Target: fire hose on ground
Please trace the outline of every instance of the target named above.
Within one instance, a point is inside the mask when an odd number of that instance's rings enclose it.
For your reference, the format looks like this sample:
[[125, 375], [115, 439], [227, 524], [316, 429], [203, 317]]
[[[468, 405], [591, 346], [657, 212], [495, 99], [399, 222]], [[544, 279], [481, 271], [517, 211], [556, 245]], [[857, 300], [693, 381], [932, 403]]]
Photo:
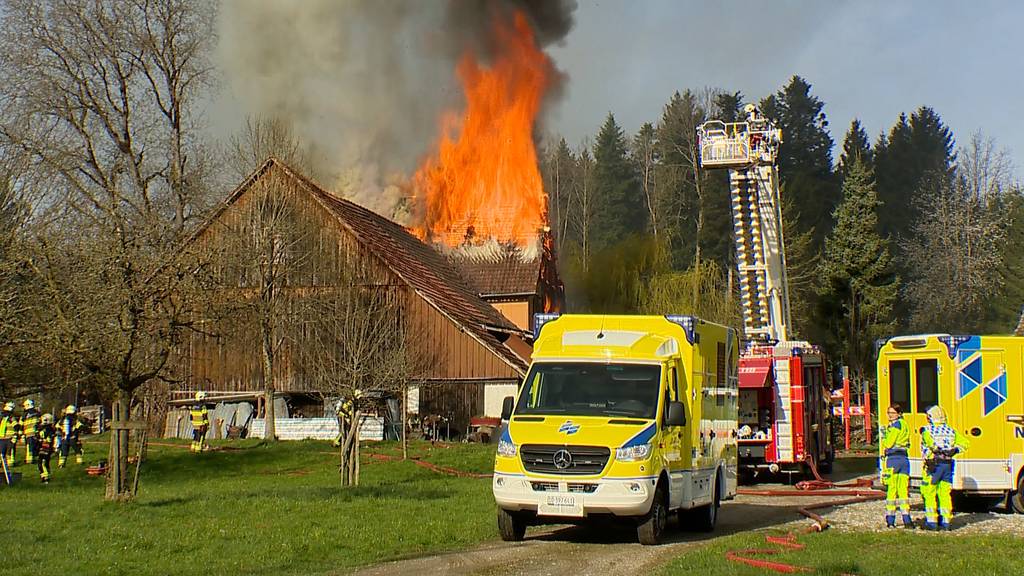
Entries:
[[778, 546], [774, 548], [758, 548], [728, 551], [725, 555], [727, 560], [781, 573], [797, 573], [814, 571], [808, 567], [768, 560], [762, 557], [775, 555], [791, 550], [801, 550], [805, 546], [797, 541], [797, 535], [824, 531], [829, 525], [825, 519], [811, 510], [840, 506], [880, 499], [886, 497], [883, 492], [870, 488], [873, 484], [871, 477], [858, 478], [849, 482], [835, 483], [821, 477], [813, 461], [809, 457], [807, 463], [815, 479], [796, 483], [795, 490], [757, 489], [738, 489], [738, 494], [762, 496], [850, 496], [843, 500], [823, 502], [797, 508], [797, 512], [813, 521], [812, 525], [796, 534], [791, 532], [783, 536], [765, 536], [766, 542]]

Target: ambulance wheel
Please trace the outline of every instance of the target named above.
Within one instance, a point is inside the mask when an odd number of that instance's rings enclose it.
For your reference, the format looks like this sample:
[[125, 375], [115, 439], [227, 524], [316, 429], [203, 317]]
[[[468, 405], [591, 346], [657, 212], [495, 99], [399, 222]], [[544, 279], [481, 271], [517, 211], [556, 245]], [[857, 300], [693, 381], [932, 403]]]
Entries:
[[518, 542], [524, 540], [527, 524], [526, 519], [521, 515], [499, 508], [497, 512], [498, 529], [502, 540], [509, 542]]
[[713, 502], [708, 505], [696, 508], [692, 512], [692, 525], [696, 531], [709, 532], [714, 531], [717, 520], [718, 509], [720, 505], [721, 497], [718, 478], [716, 475]]
[[1011, 492], [1009, 498], [1009, 504], [1011, 509], [1018, 514], [1024, 514], [1024, 474], [1018, 481], [1018, 485], [1016, 490]]
[[664, 483], [659, 482], [654, 497], [650, 510], [637, 527], [638, 540], [643, 545], [655, 545], [660, 544], [667, 524], [668, 512], [668, 503]]

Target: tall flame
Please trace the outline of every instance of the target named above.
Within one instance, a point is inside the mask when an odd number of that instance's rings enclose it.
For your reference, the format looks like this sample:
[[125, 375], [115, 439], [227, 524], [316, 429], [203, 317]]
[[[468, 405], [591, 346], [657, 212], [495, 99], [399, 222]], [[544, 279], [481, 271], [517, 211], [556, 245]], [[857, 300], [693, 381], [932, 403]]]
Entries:
[[413, 177], [414, 194], [424, 203], [424, 229], [419, 232], [430, 240], [453, 246], [490, 240], [526, 246], [536, 244], [546, 219], [546, 200], [533, 139], [533, 128], [552, 69], [549, 59], [536, 45], [531, 27], [522, 13], [516, 13], [512, 22], [497, 21], [493, 30], [498, 54], [490, 67], [482, 67], [471, 50], [461, 58], [456, 71], [465, 93], [466, 109], [460, 114], [451, 110], [442, 116], [437, 155], [426, 159]]

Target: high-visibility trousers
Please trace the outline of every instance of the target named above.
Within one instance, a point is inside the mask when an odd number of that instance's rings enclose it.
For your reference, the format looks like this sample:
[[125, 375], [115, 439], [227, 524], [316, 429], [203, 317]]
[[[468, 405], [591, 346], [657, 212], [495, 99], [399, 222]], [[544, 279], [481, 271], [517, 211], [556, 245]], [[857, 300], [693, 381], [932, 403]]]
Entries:
[[52, 453], [48, 451], [40, 452], [37, 457], [37, 464], [41, 482], [48, 483], [51, 477], [50, 462]]
[[904, 516], [909, 515], [910, 507], [909, 491], [910, 475], [910, 469], [909, 460], [906, 455], [887, 456], [886, 467], [888, 474], [886, 481], [887, 490], [886, 497], [886, 516], [895, 516], [897, 509]]
[[951, 520], [953, 511], [952, 504], [952, 497], [953, 461], [940, 461], [935, 464], [934, 470], [930, 471], [926, 468], [922, 476], [921, 493], [924, 500], [926, 522], [933, 525], [941, 523], [946, 524]]
[[35, 463], [39, 450], [40, 443], [38, 438], [34, 436], [28, 436], [26, 439], [26, 445], [25, 464], [31, 464]]
[[77, 464], [83, 464], [83, 449], [80, 440], [74, 439], [72, 440], [66, 440], [61, 442], [59, 448], [58, 467], [63, 468], [67, 461], [71, 451], [75, 451], [76, 461]]
[[207, 431], [207, 427], [203, 426], [203, 427], [193, 429], [193, 439], [190, 447], [190, 451], [195, 452], [202, 452], [205, 444], [205, 438]]

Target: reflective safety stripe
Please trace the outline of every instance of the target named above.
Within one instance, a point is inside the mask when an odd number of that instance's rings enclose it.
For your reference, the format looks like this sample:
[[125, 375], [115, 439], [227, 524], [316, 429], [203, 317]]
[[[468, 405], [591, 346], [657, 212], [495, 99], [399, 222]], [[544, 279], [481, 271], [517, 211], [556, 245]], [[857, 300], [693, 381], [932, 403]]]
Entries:
[[38, 412], [33, 410], [23, 415], [20, 422], [23, 436], [34, 436], [40, 419], [40, 416]]
[[203, 407], [193, 408], [190, 412], [191, 422], [194, 428], [198, 428], [209, 425], [208, 412], [207, 408], [204, 405]]
[[12, 416], [4, 416], [0, 421], [0, 439], [12, 439], [16, 434], [16, 428], [17, 420]]

